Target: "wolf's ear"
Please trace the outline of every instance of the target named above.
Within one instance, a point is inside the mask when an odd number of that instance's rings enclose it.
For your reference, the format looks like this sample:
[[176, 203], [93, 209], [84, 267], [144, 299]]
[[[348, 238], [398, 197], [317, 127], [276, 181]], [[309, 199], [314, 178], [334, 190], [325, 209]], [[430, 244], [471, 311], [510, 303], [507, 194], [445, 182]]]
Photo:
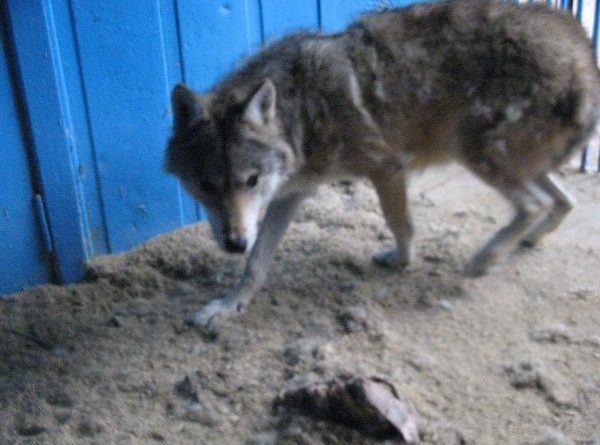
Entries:
[[177, 84], [174, 88], [171, 95], [171, 100], [173, 113], [174, 129], [177, 132], [183, 130], [192, 124], [204, 118], [205, 111], [203, 109], [203, 104], [200, 96], [199, 96], [186, 86], [182, 84]]
[[274, 84], [271, 79], [266, 79], [262, 85], [254, 94], [250, 100], [244, 112], [243, 119], [255, 125], [262, 126], [266, 125], [274, 120], [276, 112], [276, 89]]

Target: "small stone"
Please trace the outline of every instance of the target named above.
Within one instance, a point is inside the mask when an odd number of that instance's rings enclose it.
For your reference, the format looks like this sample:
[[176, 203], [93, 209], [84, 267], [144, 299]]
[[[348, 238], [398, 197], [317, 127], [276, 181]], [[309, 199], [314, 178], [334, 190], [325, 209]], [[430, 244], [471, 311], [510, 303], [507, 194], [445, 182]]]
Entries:
[[104, 429], [101, 424], [92, 419], [84, 418], [79, 423], [77, 430], [78, 435], [82, 437], [92, 437], [99, 433], [101, 433]]
[[199, 403], [192, 403], [184, 406], [183, 409], [183, 416], [184, 420], [201, 424], [207, 426], [213, 426], [217, 424], [217, 421], [213, 412], [212, 412], [205, 406]]
[[512, 386], [517, 389], [530, 388], [544, 389], [546, 380], [543, 376], [543, 372], [539, 364], [525, 361], [513, 366], [509, 366], [505, 368], [507, 375]]
[[74, 406], [74, 403], [70, 396], [64, 391], [61, 389], [57, 389], [48, 395], [46, 399], [48, 403], [52, 405], [66, 408], [70, 408]]
[[439, 264], [443, 262], [443, 258], [433, 255], [426, 255], [422, 258], [426, 261], [433, 264]]
[[54, 413], [54, 417], [58, 423], [62, 425], [66, 423], [71, 419], [72, 415], [72, 413], [70, 409], [61, 408], [57, 408]]
[[312, 351], [312, 355], [315, 359], [320, 361], [327, 360], [335, 354], [335, 349], [331, 343], [320, 344], [315, 346]]
[[530, 335], [531, 339], [537, 342], [548, 342], [552, 343], [565, 342], [571, 342], [572, 337], [568, 329], [564, 324], [559, 323], [552, 325], [543, 327], [539, 327], [534, 330]]
[[578, 289], [573, 289], [569, 291], [569, 293], [578, 299], [585, 300], [593, 293], [590, 289], [582, 288], [576, 288]]
[[575, 443], [569, 438], [565, 436], [562, 432], [558, 431], [551, 431], [545, 438], [540, 441], [535, 443], [535, 445], [575, 445]]
[[388, 298], [390, 294], [389, 288], [385, 287], [384, 287], [376, 291], [375, 298], [379, 300], [384, 300]]
[[208, 349], [206, 344], [204, 342], [194, 344], [191, 350], [191, 353], [194, 355], [200, 355], [206, 353], [207, 349]]
[[453, 303], [446, 299], [441, 299], [439, 302], [439, 307], [445, 310], [450, 311], [453, 309]]
[[113, 315], [107, 320], [106, 325], [110, 327], [116, 328], [120, 328], [123, 325], [121, 320], [119, 316]]
[[282, 355], [285, 362], [288, 366], [296, 366], [301, 361], [302, 351], [292, 346], [287, 346], [284, 350]]
[[152, 431], [149, 435], [153, 440], [161, 442], [165, 440], [165, 436], [162, 434], [158, 432]]
[[548, 400], [558, 406], [566, 408], [578, 408], [579, 403], [577, 394], [570, 385], [563, 383], [559, 383], [552, 379], [547, 378], [544, 383], [544, 391]]
[[351, 333], [363, 331], [367, 331], [369, 327], [368, 323], [367, 314], [366, 310], [362, 307], [356, 306], [352, 306], [344, 309], [338, 314], [338, 320], [341, 324], [343, 328], [346, 333]]
[[577, 445], [600, 445], [600, 436], [598, 436], [587, 440], [579, 441], [578, 440]]
[[421, 434], [421, 439], [428, 443], [435, 445], [465, 445], [467, 442], [462, 432], [449, 424], [444, 422], [436, 422], [428, 425], [424, 425]]
[[183, 398], [184, 398], [193, 402], [199, 402], [198, 394], [197, 390], [188, 375], [186, 375], [183, 380], [180, 381], [175, 384], [175, 390], [176, 394]]
[[315, 356], [313, 352], [317, 347], [318, 340], [314, 338], [300, 338], [285, 347], [281, 354], [284, 362], [289, 366], [295, 366], [301, 362], [306, 361], [308, 357]]
[[578, 342], [584, 345], [591, 346], [595, 348], [600, 348], [600, 336], [596, 335], [591, 335], [591, 336], [584, 338]]
[[404, 382], [406, 381], [406, 377], [404, 373], [401, 368], [393, 368], [390, 374], [391, 381], [395, 383], [399, 383]]
[[276, 433], [272, 432], [263, 432], [258, 434], [246, 441], [245, 445], [275, 445], [277, 442], [277, 437]]
[[510, 366], [505, 368], [511, 384], [516, 389], [524, 389], [528, 388], [540, 390], [544, 394], [548, 401], [558, 406], [575, 408], [578, 404], [577, 397], [571, 387], [557, 382], [561, 381], [554, 376], [549, 374], [540, 364], [527, 361], [523, 361], [516, 366]]
[[340, 439], [334, 434], [330, 432], [323, 432], [321, 436], [321, 440], [323, 445], [336, 445], [340, 443]]
[[25, 423], [17, 426], [17, 433], [22, 436], [34, 436], [43, 433], [47, 430], [44, 426], [33, 423], [34, 424]]
[[63, 346], [58, 346], [51, 350], [53, 354], [58, 357], [66, 357], [69, 353], [73, 351], [73, 347]]
[[364, 276], [366, 272], [365, 270], [365, 266], [362, 264], [358, 263], [352, 258], [347, 258], [344, 260], [342, 260], [341, 265], [345, 267], [349, 272], [356, 276], [360, 277]]
[[[436, 302], [435, 300], [430, 293], [426, 292], [420, 294], [417, 299], [417, 305], [424, 308], [430, 308], [434, 306]], [[429, 277], [430, 276], [437, 276], [441, 275], [437, 272], [435, 271], [432, 271], [428, 272]]]
[[412, 350], [407, 352], [404, 358], [407, 364], [408, 364], [418, 371], [423, 371], [430, 370], [436, 366], [437, 362], [435, 358], [431, 355], [423, 351], [416, 350]]

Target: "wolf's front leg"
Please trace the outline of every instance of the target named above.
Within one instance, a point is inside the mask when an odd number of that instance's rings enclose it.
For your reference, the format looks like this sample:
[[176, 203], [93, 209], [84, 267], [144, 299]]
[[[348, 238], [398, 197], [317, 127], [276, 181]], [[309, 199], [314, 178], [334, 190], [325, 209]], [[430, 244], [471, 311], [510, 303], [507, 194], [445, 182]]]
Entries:
[[239, 283], [226, 297], [214, 300], [193, 315], [191, 323], [209, 332], [216, 332], [222, 321], [243, 313], [255, 294], [263, 285], [267, 275], [267, 270], [276, 248], [303, 199], [306, 194], [296, 193], [272, 202], [268, 207], [266, 214], [260, 227], [256, 242], [250, 253], [243, 276]]
[[375, 254], [373, 258], [374, 262], [379, 265], [392, 268], [405, 267], [412, 260], [412, 245], [413, 227], [407, 207], [407, 196], [405, 172], [391, 167], [390, 169], [380, 169], [369, 176], [379, 197], [384, 216], [388, 225], [394, 236], [396, 243], [396, 247]]

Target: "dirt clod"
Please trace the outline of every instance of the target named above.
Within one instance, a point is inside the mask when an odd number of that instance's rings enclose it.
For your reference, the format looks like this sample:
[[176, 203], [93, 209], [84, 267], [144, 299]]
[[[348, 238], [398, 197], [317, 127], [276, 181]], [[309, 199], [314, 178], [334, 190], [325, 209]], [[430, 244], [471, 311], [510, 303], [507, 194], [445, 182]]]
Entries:
[[277, 434], [274, 432], [263, 432], [254, 436], [247, 441], [244, 445], [277, 445]]
[[79, 422], [77, 426], [77, 434], [81, 437], [92, 437], [104, 431], [104, 427], [100, 423], [93, 419], [87, 417], [83, 417]]
[[74, 401], [64, 390], [60, 389], [56, 389], [50, 393], [46, 399], [49, 404], [65, 408], [70, 408], [74, 406]]
[[338, 319], [343, 328], [346, 333], [354, 333], [369, 330], [370, 326], [366, 309], [364, 307], [354, 306], [343, 308], [343, 310], [338, 314]]
[[123, 324], [120, 317], [113, 315], [108, 319], [106, 323], [108, 327], [118, 328], [122, 326]]
[[25, 423], [17, 426], [17, 431], [19, 435], [24, 436], [34, 436], [46, 432], [47, 428], [41, 425], [35, 424], [31, 424]]
[[567, 343], [572, 341], [572, 335], [569, 330], [567, 326], [561, 323], [560, 323], [539, 327], [533, 330], [530, 336], [532, 340], [536, 341], [541, 343], [546, 342], [552, 343], [567, 342]]
[[195, 422], [207, 426], [214, 426], [218, 424], [218, 420], [215, 414], [211, 409], [204, 405], [200, 403], [187, 403], [183, 405], [183, 413], [181, 416], [181, 418], [190, 422]]
[[189, 400], [193, 402], [199, 402], [198, 393], [196, 386], [192, 381], [192, 380], [187, 374], [183, 379], [175, 384], [175, 390], [176, 394], [185, 399]]
[[566, 436], [560, 431], [552, 431], [544, 438], [540, 441], [535, 443], [535, 445], [575, 445], [574, 441]]

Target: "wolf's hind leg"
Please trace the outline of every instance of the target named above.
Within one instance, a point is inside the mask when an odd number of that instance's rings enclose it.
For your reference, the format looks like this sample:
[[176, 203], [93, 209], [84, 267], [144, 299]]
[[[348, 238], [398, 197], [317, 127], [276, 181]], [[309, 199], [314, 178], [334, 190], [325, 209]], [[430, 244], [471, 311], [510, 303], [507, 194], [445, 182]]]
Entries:
[[498, 258], [511, 252], [533, 227], [537, 226], [545, 218], [551, 203], [550, 197], [535, 183], [531, 182], [522, 186], [500, 189], [513, 205], [516, 213], [511, 222], [499, 231], [477, 252], [467, 265], [466, 274], [473, 276], [477, 276], [485, 274]]
[[198, 326], [209, 332], [217, 332], [221, 322], [243, 313], [255, 294], [259, 291], [267, 277], [268, 267], [278, 244], [284, 234], [296, 211], [306, 195], [298, 193], [272, 202], [268, 207], [266, 214], [261, 224], [256, 242], [249, 255], [243, 277], [233, 291], [226, 297], [214, 300], [193, 315], [190, 321], [194, 325]]
[[555, 230], [574, 207], [575, 201], [554, 176], [549, 173], [547, 173], [537, 178], [535, 183], [553, 199], [553, 204], [546, 217], [533, 227], [521, 242], [522, 245], [529, 246], [534, 246], [547, 234]]
[[395, 238], [396, 243], [396, 247], [391, 249], [385, 250], [374, 255], [373, 259], [375, 263], [381, 266], [392, 268], [405, 267], [411, 261], [413, 253], [412, 248], [413, 227], [407, 207], [407, 201], [406, 180], [404, 172], [396, 169], [384, 169], [373, 173], [370, 178], [377, 192], [385, 219]]

